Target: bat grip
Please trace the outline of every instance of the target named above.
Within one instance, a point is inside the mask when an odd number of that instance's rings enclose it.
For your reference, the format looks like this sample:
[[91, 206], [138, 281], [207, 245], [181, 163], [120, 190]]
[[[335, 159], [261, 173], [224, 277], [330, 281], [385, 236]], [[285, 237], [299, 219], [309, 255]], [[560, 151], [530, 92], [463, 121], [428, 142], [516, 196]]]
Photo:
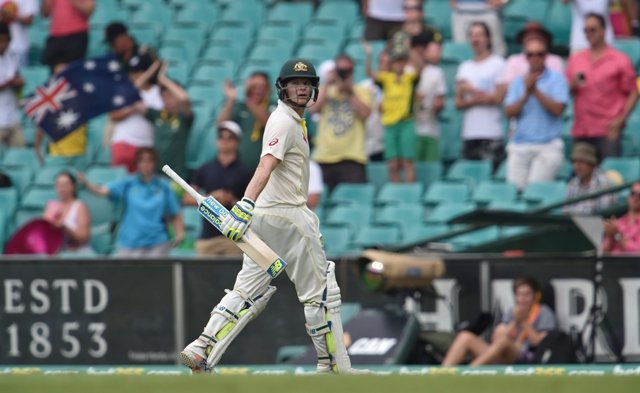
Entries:
[[196, 200], [199, 205], [205, 198], [201, 195], [194, 189], [183, 179], [174, 171], [173, 171], [169, 165], [165, 165], [162, 167], [162, 171], [179, 185], [183, 189], [188, 193]]

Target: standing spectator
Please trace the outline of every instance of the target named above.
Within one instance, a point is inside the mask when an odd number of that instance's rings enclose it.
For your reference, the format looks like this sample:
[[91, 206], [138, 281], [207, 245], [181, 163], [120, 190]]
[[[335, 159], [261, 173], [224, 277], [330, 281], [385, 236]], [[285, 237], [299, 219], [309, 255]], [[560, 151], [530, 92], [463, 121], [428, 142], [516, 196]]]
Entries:
[[[154, 48], [153, 48], [147, 44], [138, 44], [132, 35], [130, 35], [126, 26], [120, 22], [111, 22], [105, 29], [104, 33], [105, 39], [109, 46], [112, 52], [120, 61], [125, 69], [129, 66], [134, 56], [150, 56], [152, 61], [157, 60], [157, 55]], [[135, 60], [133, 62], [135, 66]]]
[[640, 16], [638, 8], [638, 0], [621, 0], [621, 3], [624, 13], [629, 21], [630, 26], [632, 34], [636, 36], [640, 36]]
[[405, 17], [403, 7], [403, 0], [362, 0], [362, 13], [365, 17], [364, 41], [388, 40], [391, 36], [393, 32], [401, 28]]
[[[575, 175], [567, 184], [566, 195], [566, 199], [570, 199], [589, 194], [614, 186], [614, 184], [599, 166], [595, 149], [593, 145], [583, 142], [579, 142], [574, 145], [572, 151], [571, 158]], [[570, 214], [578, 214], [587, 215], [596, 213], [615, 204], [616, 200], [616, 194], [610, 193], [597, 198], [586, 200], [573, 204], [564, 207], [564, 212]]]
[[43, 55], [43, 63], [49, 66], [53, 72], [54, 61], [59, 61], [68, 63], [85, 57], [88, 46], [88, 39], [89, 19], [95, 8], [95, 0], [42, 0], [40, 10], [43, 17], [51, 17], [50, 30], [45, 47]]
[[17, 91], [24, 85], [24, 81], [20, 75], [19, 70], [19, 63], [17, 57], [8, 50], [12, 38], [9, 27], [5, 23], [0, 23], [0, 146], [24, 146], [25, 144], [22, 128], [20, 122], [20, 113], [18, 108]]
[[571, 55], [568, 61], [566, 74], [574, 101], [574, 121], [571, 133], [575, 142], [583, 141], [594, 144], [601, 159], [620, 155], [620, 142], [626, 120], [635, 106], [638, 96], [635, 80], [636, 75], [633, 65], [626, 55], [605, 43], [605, 20], [601, 15], [587, 14], [584, 24], [590, 48]]
[[90, 239], [90, 235], [91, 221], [90, 214], [86, 206], [81, 200], [77, 199], [77, 180], [70, 172], [61, 172], [56, 176], [55, 183], [55, 189], [59, 200], [52, 200], [47, 202], [43, 215], [43, 218], [48, 221], [56, 227], [64, 229], [65, 239], [63, 251], [88, 252], [93, 252], [89, 243]]
[[[123, 179], [113, 181], [105, 186], [95, 185], [87, 181], [83, 175], [79, 175], [79, 180], [92, 192], [98, 195], [108, 197], [114, 201], [122, 201], [123, 209], [117, 240], [117, 256], [134, 258], [145, 257], [163, 257], [168, 255], [171, 246], [181, 243], [184, 238], [184, 228], [178, 199], [167, 181], [156, 175], [157, 156], [154, 149], [146, 147], [137, 150], [135, 155], [137, 172]], [[168, 222], [173, 228], [175, 237], [173, 242], [169, 242]]]
[[154, 130], [154, 146], [158, 154], [160, 163], [169, 165], [177, 173], [182, 177], [186, 177], [186, 150], [187, 140], [193, 121], [193, 116], [188, 95], [185, 90], [166, 76], [167, 63], [162, 63], [157, 78], [163, 105], [161, 110], [150, 108], [146, 111], [145, 117], [152, 123]]
[[[214, 197], [228, 209], [232, 208], [242, 197], [252, 175], [251, 171], [239, 160], [238, 149], [243, 136], [240, 126], [232, 121], [224, 121], [218, 126], [217, 153], [216, 157], [199, 168], [195, 173], [190, 183], [193, 188], [201, 192]], [[242, 251], [230, 240], [205, 220], [203, 218], [203, 225], [200, 237], [196, 242], [196, 251], [199, 256], [232, 255], [242, 255]], [[183, 197], [183, 204], [197, 206], [196, 201], [186, 192]]]
[[461, 63], [457, 71], [456, 80], [455, 106], [464, 112], [462, 128], [463, 147], [462, 158], [470, 160], [492, 160], [494, 171], [504, 158], [504, 154], [500, 90], [504, 88], [500, 86], [500, 79], [504, 71], [505, 62], [503, 58], [491, 53], [491, 33], [487, 25], [482, 22], [475, 22], [469, 28], [469, 34], [471, 46], [474, 53], [474, 58]]
[[444, 108], [444, 99], [447, 92], [445, 77], [441, 68], [429, 61], [429, 47], [425, 46], [421, 54], [424, 59], [425, 63], [420, 75], [420, 80], [417, 89], [417, 99], [419, 108], [416, 112], [417, 154], [416, 161], [438, 161], [440, 158], [439, 139], [440, 135], [440, 130], [437, 119], [437, 115]]
[[608, 17], [609, 13], [609, 4], [611, 0], [561, 0], [564, 4], [571, 3], [572, 13], [572, 20], [570, 42], [570, 50], [572, 54], [590, 47], [591, 40], [589, 39], [585, 24], [586, 18], [589, 14], [594, 14], [601, 15], [603, 19], [604, 38], [607, 43], [613, 42], [614, 37], [612, 27]]
[[[73, 167], [77, 169], [83, 167], [87, 164], [86, 158], [88, 133], [87, 132], [87, 123], [80, 125], [80, 126], [56, 142], [50, 141], [48, 143], [47, 149], [50, 163], [53, 163]], [[35, 134], [34, 149], [40, 165], [45, 165], [45, 159], [40, 147], [45, 136], [43, 131], [38, 128]], [[64, 70], [66, 64], [55, 61], [52, 78]]]
[[471, 25], [481, 22], [485, 24], [490, 32], [491, 41], [491, 45], [490, 49], [497, 55], [502, 56], [506, 56], [506, 47], [502, 30], [501, 17], [500, 12], [502, 7], [506, 2], [502, 0], [450, 0], [452, 12], [452, 28], [453, 40], [456, 42], [466, 42], [469, 37], [467, 35]]
[[265, 72], [253, 72], [245, 82], [245, 99], [241, 102], [237, 101], [237, 90], [229, 81], [225, 81], [224, 90], [226, 99], [217, 120], [218, 124], [230, 120], [239, 124], [242, 130], [251, 132], [242, 138], [239, 150], [239, 158], [250, 170], [255, 170], [260, 160], [264, 128], [271, 112], [275, 108], [271, 102], [271, 93], [269, 77]]
[[20, 66], [23, 67], [28, 65], [28, 57], [30, 45], [30, 40], [28, 32], [28, 27], [33, 23], [34, 17], [38, 12], [38, 4], [37, 0], [7, 0], [0, 7], [0, 23], [5, 23], [9, 25], [11, 33], [12, 39], [9, 51], [18, 57]]
[[474, 357], [471, 366], [499, 364], [531, 363], [533, 359], [533, 350], [546, 336], [548, 332], [556, 329], [557, 323], [553, 312], [547, 305], [540, 303], [541, 295], [540, 285], [533, 279], [528, 277], [521, 277], [514, 281], [513, 288], [515, 304], [511, 312], [505, 314], [503, 320], [493, 331], [491, 342], [488, 343], [480, 337], [469, 331], [464, 330], [458, 334], [448, 351], [442, 363], [443, 366], [453, 366], [462, 363], [469, 353]]
[[628, 210], [626, 214], [620, 218], [616, 219], [612, 218], [604, 221], [604, 238], [603, 243], [604, 251], [615, 254], [632, 253], [640, 253], [640, 182], [634, 182], [627, 198], [628, 206]]
[[[384, 128], [381, 121], [381, 117], [380, 108], [382, 104], [383, 93], [380, 87], [372, 78], [369, 77], [358, 84], [361, 86], [369, 89], [372, 99], [371, 109], [370, 114], [365, 123], [366, 136], [365, 143], [365, 149], [369, 162], [377, 162], [384, 161]], [[378, 70], [390, 71], [388, 50], [383, 50], [378, 57]]]
[[508, 155], [507, 164], [507, 181], [516, 185], [520, 191], [528, 184], [534, 182], [553, 181], [564, 160], [564, 144], [561, 138], [563, 123], [562, 114], [569, 98], [568, 86], [563, 74], [546, 68], [545, 59], [548, 49], [544, 40], [538, 39], [531, 39], [526, 42], [524, 49], [529, 65], [529, 71], [524, 77], [520, 76], [515, 78], [509, 87], [505, 103], [505, 116], [517, 119], [515, 131], [507, 148]]
[[365, 167], [367, 160], [365, 149], [365, 122], [370, 113], [370, 109], [372, 98], [369, 90], [360, 86], [353, 86], [354, 63], [348, 55], [339, 55], [335, 61], [335, 69], [329, 73], [326, 82], [322, 84], [317, 101], [310, 109], [310, 113], [319, 113], [320, 117], [314, 155], [314, 160], [321, 166], [324, 183], [328, 186], [329, 193], [340, 183], [366, 183], [366, 172]]
[[[442, 36], [437, 29], [424, 23], [425, 18], [421, 1], [417, 0], [405, 0], [403, 6], [405, 16], [401, 29], [393, 34], [391, 38], [393, 46], [398, 43], [403, 44], [406, 48], [410, 50], [410, 55], [414, 64], [421, 64], [426, 59], [433, 64], [438, 64], [440, 60]], [[423, 53], [426, 48], [427, 54]]]
[[405, 47], [399, 46], [390, 49], [390, 56], [391, 62], [389, 71], [379, 70], [374, 74], [371, 68], [371, 47], [365, 43], [366, 63], [367, 75], [382, 87], [383, 97], [381, 108], [382, 122], [384, 129], [384, 143], [385, 147], [384, 156], [388, 163], [389, 171], [389, 179], [392, 183], [401, 181], [400, 172], [402, 168], [406, 182], [415, 182], [415, 175], [416, 137], [414, 111], [415, 90], [419, 77], [414, 67], [409, 65], [409, 54]]

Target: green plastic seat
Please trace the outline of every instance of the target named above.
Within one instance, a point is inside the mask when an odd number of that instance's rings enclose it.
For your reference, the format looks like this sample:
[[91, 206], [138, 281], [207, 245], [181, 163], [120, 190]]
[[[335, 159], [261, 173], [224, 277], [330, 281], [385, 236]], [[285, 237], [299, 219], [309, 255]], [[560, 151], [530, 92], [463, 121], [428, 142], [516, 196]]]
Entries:
[[601, 168], [605, 171], [613, 170], [618, 172], [621, 175], [625, 182], [629, 182], [634, 181], [640, 179], [640, 159], [636, 158], [626, 157], [608, 157], [603, 160], [601, 164]]
[[40, 169], [40, 165], [37, 159], [37, 157], [33, 148], [19, 147], [10, 147], [5, 153], [2, 160], [2, 166], [7, 167], [25, 167], [31, 169], [32, 171], [36, 171]]
[[524, 212], [528, 210], [528, 206], [525, 201], [513, 200], [509, 201], [505, 200], [492, 200], [487, 207], [487, 209], [492, 210], [500, 210], [511, 211]]
[[416, 172], [416, 180], [422, 184], [425, 190], [427, 188], [436, 181], [442, 178], [443, 171], [443, 167], [441, 163], [433, 161], [435, 162], [415, 162]]
[[452, 181], [465, 181], [471, 184], [477, 184], [480, 182], [488, 180], [491, 178], [492, 170], [492, 165], [490, 161], [486, 160], [483, 161], [479, 160], [468, 160], [460, 159], [453, 163], [453, 164], [447, 173], [445, 179]]
[[87, 207], [91, 218], [91, 222], [92, 226], [110, 225], [115, 222], [118, 216], [117, 206], [109, 198], [98, 196], [85, 189], [79, 190], [79, 199], [83, 201]]
[[417, 183], [388, 183], [383, 185], [377, 196], [376, 201], [377, 204], [385, 205], [390, 204], [396, 204], [419, 203], [423, 193], [424, 188], [422, 183], [415, 182]]
[[500, 200], [501, 201], [515, 201], [517, 198], [517, 189], [515, 185], [510, 183], [490, 181], [481, 181], [475, 188], [473, 192], [472, 200], [476, 203], [484, 205], [487, 205], [494, 201]]
[[222, 61], [227, 60], [237, 65], [241, 58], [244, 57], [245, 51], [246, 48], [238, 46], [232, 46], [224, 44], [215, 44], [208, 45], [200, 57], [200, 60], [205, 62], [216, 61]]
[[443, 202], [434, 208], [427, 216], [425, 223], [448, 224], [452, 220], [457, 217], [470, 212], [476, 209], [475, 204], [470, 202]]
[[374, 185], [376, 189], [382, 188], [384, 184], [388, 183], [388, 166], [386, 162], [370, 162], [366, 164], [366, 169], [367, 179], [369, 183]]
[[426, 240], [433, 237], [441, 235], [450, 231], [449, 225], [443, 224], [432, 224], [420, 223], [420, 224], [412, 226], [406, 231], [404, 233], [402, 240], [403, 243], [415, 243]]
[[559, 202], [565, 199], [566, 189], [566, 183], [561, 181], [556, 181], [552, 182], [541, 182], [531, 183], [526, 186], [520, 198], [525, 201], [530, 205], [546, 205]]
[[458, 63], [458, 64], [466, 60], [472, 59], [474, 56], [473, 52], [469, 43], [464, 42], [462, 43], [447, 41], [442, 46], [441, 59], [443, 62]]
[[452, 38], [451, 19], [452, 11], [449, 2], [434, 1], [432, 0], [424, 2], [423, 8], [427, 23], [437, 28], [445, 40]]
[[34, 176], [34, 171], [28, 167], [23, 166], [19, 167], [1, 167], [0, 170], [8, 175], [17, 191], [19, 196], [24, 194], [26, 190], [30, 185]]
[[234, 1], [224, 11], [221, 15], [220, 20], [224, 22], [242, 22], [247, 21], [256, 26], [259, 26], [264, 18], [265, 14], [265, 9], [262, 3], [256, 2], [252, 5], [248, 5], [243, 1]]
[[[0, 188], [0, 206], [2, 206], [1, 211], [6, 213], [4, 219], [8, 220], [11, 216], [12, 217], [18, 204], [18, 190], [15, 186], [13, 187]], [[1, 220], [2, 218], [0, 216], [0, 225], [2, 224]]]
[[360, 11], [357, 4], [354, 2], [322, 2], [316, 11], [314, 18], [316, 20], [329, 20], [340, 19], [347, 25], [352, 24], [359, 16]]
[[372, 221], [372, 206], [359, 206], [351, 205], [349, 206], [338, 206], [331, 208], [325, 220], [325, 224], [328, 226], [339, 226], [347, 228], [353, 233], [364, 225], [369, 225]]
[[289, 2], [278, 2], [272, 7], [267, 16], [267, 21], [294, 21], [302, 25], [306, 25], [310, 20], [314, 10], [313, 5], [309, 2], [299, 2], [295, 3]]
[[246, 48], [249, 43], [253, 38], [253, 30], [249, 29], [245, 29], [244, 26], [228, 25], [224, 25], [214, 30], [212, 34], [211, 39], [212, 42], [224, 42], [230, 45], [237, 46], [241, 48]]
[[471, 247], [477, 246], [495, 241], [500, 238], [500, 233], [497, 227], [492, 226], [490, 227], [483, 228], [447, 239], [447, 241], [453, 245], [455, 250], [460, 250]]
[[191, 206], [187, 206], [182, 209], [182, 213], [185, 230], [188, 239], [195, 240], [199, 239], [202, 230], [203, 222], [203, 218], [198, 212], [197, 208]]
[[508, 42], [514, 42], [517, 34], [528, 21], [536, 21], [542, 24], [545, 20], [547, 15], [548, 1], [512, 0], [505, 5], [502, 10], [503, 32]]
[[274, 50], [274, 48], [269, 46], [257, 45], [251, 51], [248, 58], [254, 60], [260, 60], [269, 62], [273, 64], [279, 64], [283, 58], [283, 54], [278, 51]]
[[324, 61], [334, 59], [337, 55], [337, 49], [333, 49], [323, 44], [318, 44], [314, 43], [306, 42], [298, 49], [297, 53], [297, 57], [303, 58], [308, 60], [313, 64], [320, 64]]
[[445, 162], [450, 162], [458, 160], [460, 157], [462, 149], [462, 141], [460, 135], [460, 128], [459, 123], [453, 122], [440, 122], [440, 129], [441, 133], [439, 147], [441, 160]]
[[20, 69], [20, 73], [25, 81], [25, 85], [23, 88], [23, 93], [27, 95], [33, 93], [37, 87], [41, 86], [47, 82], [49, 78], [49, 69], [45, 66], [28, 66]]
[[346, 227], [340, 227], [322, 226], [320, 231], [322, 235], [325, 252], [329, 258], [334, 258], [341, 257], [350, 248], [352, 233], [350, 229]]
[[423, 202], [428, 205], [436, 205], [445, 202], [467, 202], [470, 198], [470, 188], [468, 184], [455, 182], [441, 181], [435, 181], [426, 191]]
[[353, 242], [356, 247], [365, 248], [390, 245], [400, 242], [400, 230], [395, 227], [370, 225], [365, 225], [358, 230]]
[[220, 17], [221, 11], [217, 4], [205, 1], [196, 2], [189, 0], [180, 8], [174, 20], [179, 23], [192, 24], [196, 24], [204, 26], [210, 26], [216, 23]]
[[126, 168], [122, 166], [108, 167], [98, 166], [94, 166], [89, 168], [85, 174], [86, 177], [91, 183], [104, 185], [112, 181], [120, 179], [128, 175]]
[[406, 237], [406, 234], [412, 232], [413, 228], [422, 224], [425, 214], [425, 210], [423, 206], [417, 203], [408, 204], [385, 206], [378, 211], [376, 216], [375, 223], [379, 225], [390, 225], [400, 228], [403, 238]]
[[136, 10], [132, 11], [131, 17], [130, 19], [131, 23], [143, 22], [152, 23], [158, 23], [165, 26], [171, 25], [173, 17], [173, 12], [168, 6], [162, 6], [163, 2], [154, 2], [145, 0]]
[[35, 178], [32, 184], [33, 186], [41, 188], [53, 188], [55, 183], [56, 177], [59, 173], [64, 171], [72, 173], [75, 171], [71, 168], [65, 167], [52, 167], [46, 166], [37, 171]]
[[26, 209], [39, 210], [41, 213], [49, 200], [57, 200], [57, 194], [53, 188], [42, 189], [44, 188], [30, 188], [21, 199], [19, 205], [21, 209]]
[[563, 46], [568, 47], [570, 40], [572, 16], [571, 15], [571, 4], [565, 4], [560, 1], [550, 1], [549, 9], [546, 18], [543, 23], [553, 36], [553, 46]]
[[111, 232], [111, 228], [110, 224], [104, 224], [95, 226], [97, 225], [92, 226], [91, 231], [91, 236], [90, 240], [91, 246], [95, 253], [99, 255], [110, 255], [114, 248], [114, 237]]
[[195, 66], [190, 81], [190, 85], [197, 84], [217, 85], [221, 86], [225, 79], [231, 79], [234, 75], [234, 67], [232, 63], [228, 61], [220, 61], [213, 63], [207, 63], [201, 62]]
[[373, 184], [367, 183], [360, 183], [356, 184], [352, 183], [340, 183], [334, 188], [329, 197], [329, 201], [330, 205], [348, 204], [361, 206], [372, 205], [375, 197], [375, 188]]
[[628, 56], [632, 63], [635, 69], [640, 65], [640, 39], [636, 37], [629, 37], [631, 38], [620, 39], [616, 39], [613, 43], [613, 47], [624, 53]]

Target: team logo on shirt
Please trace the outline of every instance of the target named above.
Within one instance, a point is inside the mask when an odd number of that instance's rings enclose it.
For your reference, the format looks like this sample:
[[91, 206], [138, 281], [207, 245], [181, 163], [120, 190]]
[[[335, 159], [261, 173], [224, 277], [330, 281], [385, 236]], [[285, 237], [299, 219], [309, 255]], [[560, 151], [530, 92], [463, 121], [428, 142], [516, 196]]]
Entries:
[[270, 146], [271, 147], [276, 145], [279, 141], [279, 139], [277, 138], [273, 138], [270, 142], [269, 140], [268, 146]]

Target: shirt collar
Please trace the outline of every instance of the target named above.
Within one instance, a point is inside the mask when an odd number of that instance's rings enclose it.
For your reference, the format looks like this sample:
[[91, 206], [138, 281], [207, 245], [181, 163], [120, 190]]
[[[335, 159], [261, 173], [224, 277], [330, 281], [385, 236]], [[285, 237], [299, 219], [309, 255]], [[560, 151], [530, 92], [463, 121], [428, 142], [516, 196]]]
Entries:
[[298, 122], [301, 122], [302, 120], [301, 116], [290, 106], [281, 100], [278, 100], [278, 107], [281, 108], [291, 116]]

